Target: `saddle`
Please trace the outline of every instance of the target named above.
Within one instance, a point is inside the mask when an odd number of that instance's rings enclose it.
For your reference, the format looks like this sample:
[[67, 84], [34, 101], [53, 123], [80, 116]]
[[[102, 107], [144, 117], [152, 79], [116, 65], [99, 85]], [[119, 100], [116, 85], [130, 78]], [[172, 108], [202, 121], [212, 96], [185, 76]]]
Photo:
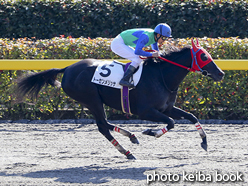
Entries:
[[[97, 64], [97, 67], [91, 81], [93, 83], [114, 88], [120, 89], [121, 93], [121, 103], [123, 112], [126, 113], [131, 114], [129, 103], [129, 91], [132, 91], [132, 89], [128, 90], [130, 89], [128, 87], [124, 87], [119, 84], [119, 82], [123, 76], [125, 71], [128, 67], [130, 63], [125, 64], [115, 60], [113, 61], [97, 61], [96, 66]], [[135, 85], [136, 87], [139, 82], [142, 73], [143, 67], [143, 63], [141, 63], [141, 64], [135, 71], [135, 72], [132, 77], [132, 81], [134, 82], [134, 87]]]

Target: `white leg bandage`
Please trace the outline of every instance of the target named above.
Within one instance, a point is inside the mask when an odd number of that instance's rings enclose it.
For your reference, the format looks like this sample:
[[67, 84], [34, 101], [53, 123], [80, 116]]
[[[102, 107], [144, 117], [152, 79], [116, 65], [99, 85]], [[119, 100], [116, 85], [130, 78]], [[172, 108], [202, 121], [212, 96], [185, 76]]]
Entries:
[[129, 137], [131, 134], [130, 132], [120, 128], [116, 126], [114, 127], [114, 131], [118, 132], [125, 136]]
[[195, 124], [195, 125], [201, 137], [202, 138], [206, 137], [206, 134], [202, 128], [199, 122], [198, 122], [196, 123]]
[[157, 138], [161, 136], [167, 132], [168, 130], [166, 126], [165, 128], [161, 129], [156, 132], [155, 137]]

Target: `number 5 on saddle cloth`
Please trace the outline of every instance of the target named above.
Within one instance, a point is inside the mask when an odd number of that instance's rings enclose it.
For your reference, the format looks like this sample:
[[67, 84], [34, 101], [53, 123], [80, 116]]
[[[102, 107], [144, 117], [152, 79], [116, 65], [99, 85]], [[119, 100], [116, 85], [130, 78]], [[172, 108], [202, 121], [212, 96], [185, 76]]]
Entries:
[[[121, 99], [122, 109], [124, 113], [126, 113], [131, 114], [129, 102], [129, 91], [128, 87], [124, 87], [119, 84], [119, 82], [123, 76], [124, 75], [124, 71], [127, 69], [130, 64], [131, 63], [122, 63], [115, 60], [110, 62], [108, 61], [97, 61], [98, 65], [92, 78], [91, 82], [105, 86], [116, 88], [121, 90]], [[143, 62], [142, 62], [137, 70], [134, 74], [133, 77], [133, 81], [135, 86], [137, 85], [140, 79], [143, 67]]]

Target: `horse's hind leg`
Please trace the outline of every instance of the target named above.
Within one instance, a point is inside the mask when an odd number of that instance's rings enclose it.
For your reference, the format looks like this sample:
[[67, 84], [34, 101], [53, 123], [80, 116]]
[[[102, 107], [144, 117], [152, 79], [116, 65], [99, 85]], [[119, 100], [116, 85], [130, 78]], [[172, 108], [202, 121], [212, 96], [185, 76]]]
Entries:
[[104, 124], [106, 128], [112, 131], [118, 132], [119, 133], [129, 138], [131, 142], [135, 144], [139, 144], [139, 142], [135, 135], [126, 130], [119, 127], [113, 125], [107, 122], [106, 115], [105, 113], [103, 108], [100, 110], [103, 110], [102, 113], [103, 111], [102, 116], [99, 112], [99, 115], [101, 115], [99, 118], [102, 117], [100, 118], [104, 118], [104, 120], [102, 120], [103, 126]]
[[129, 137], [130, 141], [135, 144], [139, 144], [139, 142], [135, 135], [126, 130], [119, 127], [113, 125], [107, 122], [106, 117], [106, 115], [103, 109], [104, 115], [104, 120], [103, 122], [107, 129], [109, 129], [109, 130], [117, 132], [127, 137]]
[[[103, 106], [102, 104], [91, 104], [95, 106], [93, 107], [88, 107], [89, 109], [95, 117], [99, 132], [105, 136], [115, 147], [119, 152], [123, 154], [129, 159], [136, 159], [130, 152], [129, 150], [125, 150], [118, 142], [116, 139], [114, 139], [112, 135], [111, 135], [109, 130], [113, 130], [115, 127], [107, 123], [106, 117]], [[124, 135], [131, 135], [131, 133], [123, 129], [117, 128], [124, 133], [126, 134]]]
[[[139, 142], [135, 135], [131, 133], [128, 131], [116, 126], [115, 125], [113, 130], [120, 133], [125, 136], [129, 137], [131, 142], [137, 144], [139, 144]], [[108, 125], [110, 125], [109, 123]]]
[[125, 150], [118, 142], [117, 140], [113, 138], [108, 129], [100, 127], [99, 128], [99, 123], [97, 123], [98, 127], [98, 130], [112, 143], [119, 152], [123, 154], [129, 159], [136, 159], [131, 153], [129, 150]]

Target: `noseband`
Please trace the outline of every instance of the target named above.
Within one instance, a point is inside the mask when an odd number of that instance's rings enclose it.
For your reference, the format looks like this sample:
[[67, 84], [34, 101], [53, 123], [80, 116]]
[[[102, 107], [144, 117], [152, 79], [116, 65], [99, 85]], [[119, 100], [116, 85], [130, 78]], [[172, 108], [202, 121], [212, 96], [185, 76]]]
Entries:
[[[190, 71], [202, 74], [202, 75], [207, 76], [211, 75], [207, 70], [203, 70], [198, 63], [196, 55], [199, 51], [203, 51], [201, 52], [206, 53], [201, 49], [203, 48], [199, 48], [196, 52], [192, 49], [194, 48], [191, 48], [192, 62], [191, 66]], [[205, 66], [212, 61], [212, 58], [210, 58], [201, 66], [203, 67]], [[197, 69], [195, 68], [196, 66], [197, 68]]]

